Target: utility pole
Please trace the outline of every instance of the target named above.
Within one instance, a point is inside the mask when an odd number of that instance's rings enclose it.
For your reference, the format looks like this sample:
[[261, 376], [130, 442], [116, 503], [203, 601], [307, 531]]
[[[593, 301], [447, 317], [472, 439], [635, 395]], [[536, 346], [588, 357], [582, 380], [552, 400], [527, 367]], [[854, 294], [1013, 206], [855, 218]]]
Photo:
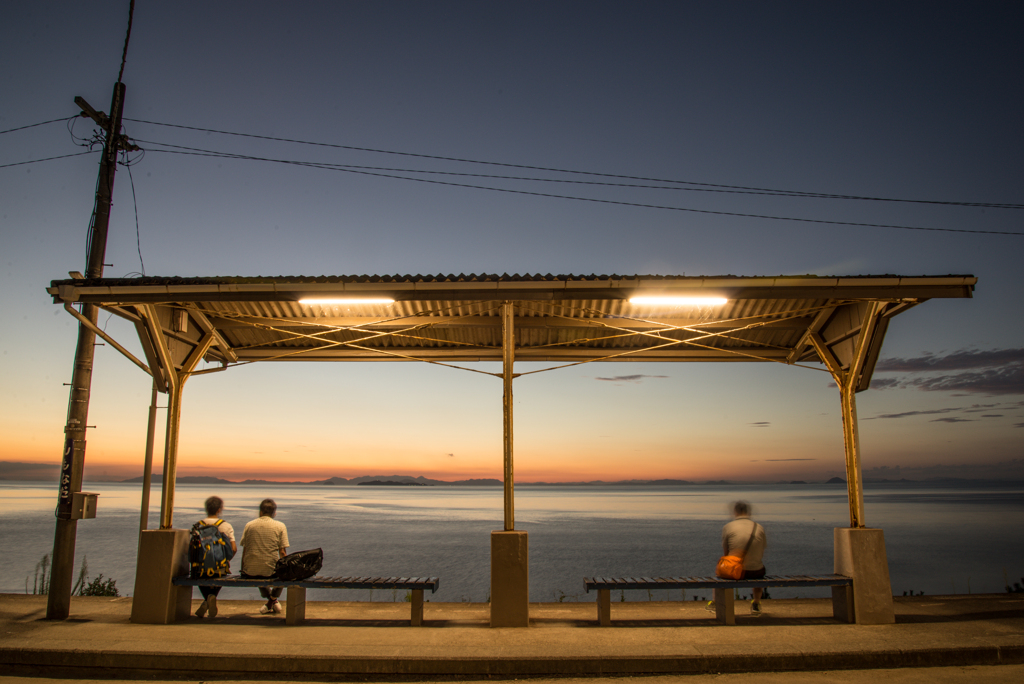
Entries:
[[[72, 494], [82, 491], [87, 423], [96, 335], [80, 323], [70, 393], [56, 513], [56, 523], [47, 606], [47, 618], [61, 620], [69, 617], [76, 541], [77, 520], [72, 518]], [[118, 151], [133, 148], [120, 133], [125, 92], [125, 85], [119, 81], [114, 86], [109, 116], [92, 108], [82, 97], [75, 97], [75, 103], [83, 110], [81, 115], [91, 117], [106, 133], [104, 148], [100, 164], [86, 265], [86, 279], [102, 278], [117, 157]], [[95, 324], [98, 317], [98, 308], [91, 304], [82, 304], [81, 314]]]

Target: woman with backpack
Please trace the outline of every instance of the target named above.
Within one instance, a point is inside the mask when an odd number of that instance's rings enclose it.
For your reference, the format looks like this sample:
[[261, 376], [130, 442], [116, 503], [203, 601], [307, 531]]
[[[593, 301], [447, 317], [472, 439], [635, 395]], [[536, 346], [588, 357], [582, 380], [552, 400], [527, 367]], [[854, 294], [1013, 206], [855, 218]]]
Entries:
[[[203, 554], [207, 557], [198, 561], [209, 567], [199, 569], [206, 574], [221, 576], [229, 574], [230, 570], [228, 563], [237, 549], [233, 527], [220, 518], [223, 511], [224, 503], [222, 499], [216, 496], [210, 496], [205, 503], [207, 517], [197, 522], [193, 529], [198, 532], [201, 538], [212, 538], [215, 544], [230, 545], [230, 552], [223, 548], [223, 558], [214, 559], [212, 553]], [[208, 612], [211, 618], [216, 617], [218, 611], [216, 599], [222, 587], [212, 587], [200, 586], [199, 588], [204, 600], [194, 614], [201, 619]], [[193, 573], [196, 569], [196, 560], [193, 559]]]

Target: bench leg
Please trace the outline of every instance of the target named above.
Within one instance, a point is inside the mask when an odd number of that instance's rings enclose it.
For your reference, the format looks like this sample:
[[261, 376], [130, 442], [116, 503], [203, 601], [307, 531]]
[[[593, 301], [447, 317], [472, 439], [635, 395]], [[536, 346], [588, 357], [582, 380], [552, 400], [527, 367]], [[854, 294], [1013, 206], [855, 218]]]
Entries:
[[608, 626], [611, 624], [610, 613], [610, 589], [598, 589], [597, 603], [598, 615], [598, 621], [601, 626]]
[[423, 605], [424, 601], [422, 589], [413, 589], [411, 592], [411, 626], [422, 626], [423, 622]]
[[714, 590], [714, 596], [716, 619], [718, 623], [728, 625], [735, 625], [734, 594], [734, 590], [730, 588], [721, 589], [716, 587]]
[[306, 599], [306, 588], [297, 586], [287, 586], [286, 609], [286, 625], [297, 625], [302, 623], [305, 619]]
[[835, 619], [843, 622], [854, 623], [855, 621], [853, 594], [853, 586], [832, 586], [832, 593], [833, 612]]

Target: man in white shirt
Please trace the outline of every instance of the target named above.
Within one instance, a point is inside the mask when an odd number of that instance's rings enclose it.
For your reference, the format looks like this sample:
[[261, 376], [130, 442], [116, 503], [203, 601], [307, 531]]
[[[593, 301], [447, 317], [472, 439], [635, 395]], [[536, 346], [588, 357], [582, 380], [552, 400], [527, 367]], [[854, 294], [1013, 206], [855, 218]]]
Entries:
[[[275, 571], [277, 560], [285, 556], [289, 543], [286, 526], [273, 518], [276, 514], [276, 503], [271, 499], [264, 499], [259, 506], [260, 517], [247, 523], [244, 529], [241, 541], [243, 551], [241, 573], [243, 577], [270, 577]], [[273, 613], [281, 613], [283, 609], [278, 599], [282, 592], [282, 587], [260, 587], [259, 590], [262, 597], [267, 599], [267, 603], [260, 610], [261, 614]]]
[[[733, 504], [734, 519], [723, 527], [722, 538], [723, 555], [742, 556], [744, 570], [743, 579], [758, 579], [765, 577], [766, 571], [762, 558], [767, 545], [765, 528], [750, 519], [750, 505], [744, 501], [738, 501]], [[761, 613], [761, 600], [763, 588], [753, 588], [753, 598], [751, 606], [752, 614], [757, 615]]]

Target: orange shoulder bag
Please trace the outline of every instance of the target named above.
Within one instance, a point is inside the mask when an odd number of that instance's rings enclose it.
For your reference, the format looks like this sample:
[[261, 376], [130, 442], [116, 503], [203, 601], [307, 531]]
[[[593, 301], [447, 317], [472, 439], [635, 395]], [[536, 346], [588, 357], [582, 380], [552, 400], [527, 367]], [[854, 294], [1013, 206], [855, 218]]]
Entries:
[[716, 569], [716, 576], [727, 579], [739, 580], [743, 578], [744, 569], [743, 566], [743, 560], [751, 545], [756, 533], [757, 523], [752, 520], [753, 528], [749, 539], [744, 549], [743, 554], [739, 556], [729, 555], [722, 556], [719, 560]]

